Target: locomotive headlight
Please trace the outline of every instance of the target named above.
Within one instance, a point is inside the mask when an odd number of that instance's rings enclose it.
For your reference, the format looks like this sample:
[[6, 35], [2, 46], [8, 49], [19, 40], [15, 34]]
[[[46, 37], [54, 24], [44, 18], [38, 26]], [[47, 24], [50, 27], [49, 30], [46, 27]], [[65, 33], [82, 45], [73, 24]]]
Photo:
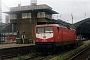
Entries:
[[35, 41], [38, 42], [38, 40]]
[[53, 42], [53, 40], [50, 41]]

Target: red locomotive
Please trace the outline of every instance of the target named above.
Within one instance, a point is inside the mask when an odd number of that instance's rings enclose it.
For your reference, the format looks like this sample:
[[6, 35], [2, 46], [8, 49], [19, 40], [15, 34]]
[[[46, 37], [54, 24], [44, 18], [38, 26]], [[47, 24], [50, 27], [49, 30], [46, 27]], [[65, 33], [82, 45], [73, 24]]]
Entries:
[[66, 27], [61, 26], [58, 24], [47, 24], [43, 25], [37, 25], [36, 28], [36, 32], [35, 30], [36, 35], [35, 39], [36, 37], [35, 41], [35, 45], [37, 50], [39, 51], [43, 50], [41, 51], [48, 50], [55, 50], [55, 49], [60, 47], [63, 46], [75, 46], [76, 44], [76, 31], [72, 29], [70, 29]]

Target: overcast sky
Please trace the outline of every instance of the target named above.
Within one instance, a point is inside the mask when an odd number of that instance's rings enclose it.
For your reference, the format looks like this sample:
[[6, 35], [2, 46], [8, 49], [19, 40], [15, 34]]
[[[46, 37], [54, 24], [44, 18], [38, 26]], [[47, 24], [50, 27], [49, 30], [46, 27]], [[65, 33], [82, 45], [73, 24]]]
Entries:
[[[86, 18], [90, 17], [90, 0], [37, 0], [37, 4], [46, 4], [53, 8], [53, 10], [57, 11], [59, 13], [58, 16], [54, 16], [55, 19], [61, 19], [67, 22], [70, 22], [71, 24], [72, 20], [71, 14], [72, 14], [74, 22], [74, 23], [82, 20]], [[22, 7], [24, 5], [30, 5], [31, 1], [30, 3], [31, 0], [2, 0], [3, 5], [2, 3], [3, 8], [2, 6], [2, 8], [4, 12], [9, 10], [10, 7], [14, 7], [19, 5], [17, 4], [21, 3]], [[5, 22], [4, 19], [3, 17], [3, 22]], [[5, 15], [4, 13], [3, 16]]]

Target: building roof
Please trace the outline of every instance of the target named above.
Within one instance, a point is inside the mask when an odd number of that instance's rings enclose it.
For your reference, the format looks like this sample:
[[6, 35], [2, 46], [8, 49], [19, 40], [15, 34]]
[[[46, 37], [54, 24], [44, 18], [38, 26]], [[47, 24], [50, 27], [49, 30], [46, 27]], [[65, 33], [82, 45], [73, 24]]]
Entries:
[[29, 10], [42, 9], [53, 9], [51, 7], [45, 4], [39, 5], [33, 5], [21, 6], [19, 3], [17, 7], [12, 7], [11, 6], [10, 11], [16, 11], [25, 10]]
[[41, 5], [34, 5], [24, 6], [20, 6], [20, 5], [17, 7], [11, 7], [9, 12], [3, 12], [8, 14], [21, 13], [25, 13], [34, 12], [32, 11], [37, 12], [44, 12], [52, 14], [57, 14], [59, 13], [53, 10], [52, 9], [52, 8], [45, 4]]
[[59, 13], [53, 10], [47, 9], [38, 9], [34, 10], [27, 10], [15, 11], [3, 12], [9, 14], [19, 13], [23, 13], [36, 12], [44, 12], [52, 14], [57, 14]]

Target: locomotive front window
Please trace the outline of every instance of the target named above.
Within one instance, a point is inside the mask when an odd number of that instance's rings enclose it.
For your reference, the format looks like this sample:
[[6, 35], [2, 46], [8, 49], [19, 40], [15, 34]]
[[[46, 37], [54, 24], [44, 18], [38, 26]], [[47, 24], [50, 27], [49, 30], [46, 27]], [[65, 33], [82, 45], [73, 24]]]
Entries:
[[40, 27], [36, 29], [36, 33], [44, 33], [44, 27]]
[[53, 32], [53, 27], [45, 27], [45, 33], [49, 33]]

